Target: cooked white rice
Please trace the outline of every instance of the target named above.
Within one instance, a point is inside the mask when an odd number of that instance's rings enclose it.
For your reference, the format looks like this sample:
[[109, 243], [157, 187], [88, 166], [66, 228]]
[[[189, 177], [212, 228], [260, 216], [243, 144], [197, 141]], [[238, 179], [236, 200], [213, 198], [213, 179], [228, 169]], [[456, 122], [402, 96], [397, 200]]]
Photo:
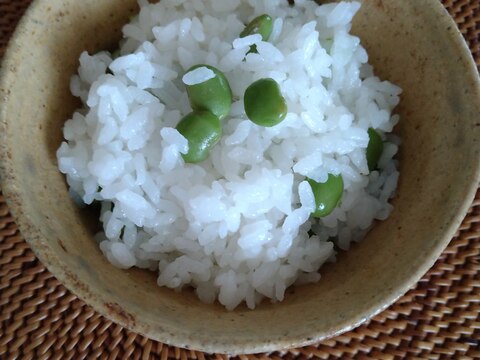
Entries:
[[[87, 204], [101, 200], [101, 219], [104, 231], [97, 237], [102, 251], [113, 265], [126, 269], [134, 266], [158, 272], [158, 285], [180, 290], [183, 286], [193, 286], [200, 300], [211, 303], [217, 300], [231, 310], [243, 301], [252, 309], [265, 297], [279, 302], [290, 285], [319, 281], [321, 264], [335, 259], [334, 245], [345, 250], [365, 235], [376, 219], [385, 220], [393, 209], [388, 202], [396, 189], [398, 174], [394, 158], [400, 140], [390, 133], [400, 118], [391, 111], [399, 102], [400, 88], [375, 77], [359, 38], [350, 34], [351, 20], [361, 5], [357, 1], [319, 6], [309, 0], [298, 0], [293, 8], [284, 0], [163, 0], [156, 5], [140, 0], [141, 10], [138, 16], [123, 28], [124, 37], [120, 49], [121, 56], [112, 61], [111, 53], [81, 54], [79, 72], [71, 79], [71, 92], [85, 103], [64, 126], [64, 141], [57, 153], [59, 168], [66, 175], [72, 196]], [[230, 116], [223, 120], [223, 136], [206, 161], [199, 164], [185, 164], [181, 154], [188, 152], [188, 142], [175, 129], [176, 123], [191, 110], [183, 81], [192, 85], [212, 77], [205, 67], [185, 75], [187, 69], [196, 64], [208, 64], [221, 70], [229, 80], [234, 98]], [[278, 82], [288, 105], [288, 115], [282, 123], [272, 128], [258, 127], [246, 118], [243, 107], [243, 92], [254, 81], [267, 76]], [[343, 175], [345, 189], [340, 205], [328, 216], [319, 220], [309, 217], [315, 205], [311, 188], [305, 180], [306, 175], [319, 182], [325, 181], [329, 173]], [[248, 21], [265, 12], [274, 18], [274, 30], [268, 42], [263, 42], [260, 35], [237, 38]], [[377, 128], [386, 142], [378, 170], [369, 173], [365, 153], [369, 138], [367, 132], [368, 127]], [[247, 53], [253, 43], [259, 53]]]

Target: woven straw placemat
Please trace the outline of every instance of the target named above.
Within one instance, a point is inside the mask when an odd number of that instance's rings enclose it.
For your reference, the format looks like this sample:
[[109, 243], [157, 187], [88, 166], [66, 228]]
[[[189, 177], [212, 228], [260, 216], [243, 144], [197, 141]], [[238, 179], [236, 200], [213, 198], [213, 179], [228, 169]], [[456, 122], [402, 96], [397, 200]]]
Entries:
[[[454, 238], [435, 265], [414, 288], [388, 309], [364, 325], [350, 332], [312, 346], [267, 354], [240, 356], [240, 359], [280, 358], [291, 359], [351, 359], [480, 359], [480, 190], [469, 212]], [[22, 238], [0, 192], [0, 359], [165, 359], [169, 358], [184, 359], [226, 358], [226, 356], [207, 354], [167, 346], [131, 332], [104, 318], [63, 287], [36, 258]], [[480, 68], [480, 0], [443, 0], [444, 4], [457, 23], [468, 42]], [[0, 59], [4, 52], [6, 44], [16, 24], [31, 0], [0, 0]]]

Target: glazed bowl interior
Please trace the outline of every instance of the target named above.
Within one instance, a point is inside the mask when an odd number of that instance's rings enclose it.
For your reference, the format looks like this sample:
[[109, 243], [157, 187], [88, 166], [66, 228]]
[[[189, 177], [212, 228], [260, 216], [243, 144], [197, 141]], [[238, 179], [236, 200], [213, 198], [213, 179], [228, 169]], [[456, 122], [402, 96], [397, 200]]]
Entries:
[[360, 36], [378, 75], [401, 86], [404, 90], [398, 112], [402, 118], [395, 130], [403, 141], [399, 155], [400, 179], [393, 213], [389, 219], [378, 224], [363, 241], [339, 256], [337, 262], [323, 268], [320, 283], [291, 289], [282, 303], [272, 304], [265, 300], [254, 312], [242, 307], [230, 312], [219, 305], [202, 304], [190, 291], [180, 293], [156, 286], [155, 274], [140, 270], [124, 271], [111, 266], [103, 256], [92, 236], [99, 225], [92, 210], [78, 208], [70, 198], [64, 176], [58, 172], [55, 153], [62, 140], [62, 125], [80, 104], [69, 92], [69, 78], [76, 70], [80, 53], [86, 49], [91, 53], [104, 49], [113, 49], [121, 36], [121, 27], [137, 9], [135, 0], [37, 0], [28, 11], [12, 40], [4, 60], [0, 88], [0, 166], [3, 190], [23, 234], [41, 260], [70, 290], [105, 316], [135, 331], [169, 344], [211, 352], [251, 353], [307, 344], [352, 328], [380, 311], [406, 292], [434, 262], [453, 235], [464, 216], [476, 190], [479, 176], [480, 102], [478, 75], [468, 50], [454, 23], [437, 0], [364, 0], [362, 9], [355, 19], [353, 32]]

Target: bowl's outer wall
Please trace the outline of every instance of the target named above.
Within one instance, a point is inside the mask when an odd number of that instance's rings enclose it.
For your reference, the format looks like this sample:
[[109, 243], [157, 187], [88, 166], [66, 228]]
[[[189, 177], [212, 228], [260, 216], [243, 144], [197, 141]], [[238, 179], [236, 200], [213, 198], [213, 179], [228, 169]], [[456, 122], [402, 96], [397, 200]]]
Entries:
[[152, 338], [175, 345], [207, 351], [235, 353], [258, 352], [310, 343], [353, 327], [384, 308], [405, 292], [433, 263], [454, 233], [465, 214], [476, 189], [479, 175], [480, 99], [477, 72], [467, 48], [453, 22], [437, 0], [366, 0], [355, 21], [354, 32], [360, 35], [378, 75], [401, 86], [404, 90], [398, 111], [402, 118], [397, 130], [403, 141], [399, 157], [401, 174], [394, 212], [388, 220], [379, 224], [364, 241], [323, 270], [321, 283], [293, 289], [281, 304], [264, 303], [254, 311], [241, 308], [229, 313], [220, 306], [204, 305], [190, 293], [178, 293], [156, 286], [154, 275], [140, 270], [123, 271], [115, 268], [106, 261], [92, 238], [96, 221], [84, 210], [80, 210], [69, 198], [64, 176], [58, 172], [55, 153], [62, 140], [62, 125], [80, 103], [69, 94], [69, 78], [76, 70], [80, 53], [112, 48], [119, 39], [121, 27], [136, 10], [136, 0], [36, 0], [19, 26], [5, 58], [0, 86], [0, 157], [2, 187], [23, 234], [41, 260], [66, 286], [101, 313], [121, 324]]

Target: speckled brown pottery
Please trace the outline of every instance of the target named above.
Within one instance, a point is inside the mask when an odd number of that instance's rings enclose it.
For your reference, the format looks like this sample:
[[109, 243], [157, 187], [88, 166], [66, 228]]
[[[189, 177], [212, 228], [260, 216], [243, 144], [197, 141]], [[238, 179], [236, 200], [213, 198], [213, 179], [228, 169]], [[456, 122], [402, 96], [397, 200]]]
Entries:
[[114, 46], [120, 36], [120, 28], [136, 10], [136, 0], [36, 0], [20, 24], [4, 59], [0, 85], [0, 166], [3, 190], [24, 235], [42, 262], [73, 292], [104, 315], [126, 327], [160, 341], [210, 352], [247, 353], [297, 346], [314, 342], [354, 327], [385, 308], [412, 286], [434, 262], [462, 220], [473, 197], [479, 177], [480, 93], [477, 72], [469, 53], [455, 25], [437, 0], [367, 0], [355, 21], [354, 32], [360, 35], [379, 76], [400, 85], [405, 90], [399, 110], [402, 120], [396, 130], [403, 140], [400, 155], [401, 176], [393, 215], [374, 229], [362, 243], [340, 256], [338, 262], [324, 268], [321, 283], [294, 289], [278, 304], [263, 303], [255, 312], [242, 308], [229, 313], [218, 305], [204, 305], [191, 293], [178, 293], [156, 286], [154, 274], [139, 270], [121, 271], [107, 263], [92, 238], [95, 222], [86, 210], [79, 210], [69, 198], [64, 178], [57, 170], [55, 152], [61, 141], [62, 124], [79, 104], [69, 93], [69, 78], [76, 70], [79, 54], [85, 49], [92, 52]]

